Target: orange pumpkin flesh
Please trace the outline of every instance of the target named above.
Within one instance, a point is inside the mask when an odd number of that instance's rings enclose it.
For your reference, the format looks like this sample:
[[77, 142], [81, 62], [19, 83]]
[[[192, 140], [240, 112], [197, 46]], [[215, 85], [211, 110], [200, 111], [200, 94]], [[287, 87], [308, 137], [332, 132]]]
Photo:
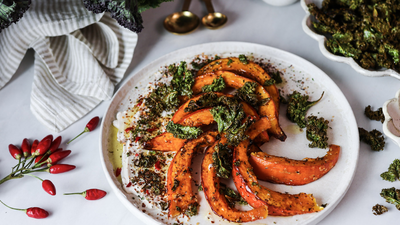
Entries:
[[205, 154], [202, 164], [201, 169], [201, 180], [205, 196], [210, 206], [214, 213], [223, 218], [229, 221], [234, 222], [248, 222], [266, 218], [268, 215], [268, 208], [266, 205], [247, 211], [240, 211], [234, 208], [230, 208], [228, 203], [224, 195], [220, 193], [220, 182], [219, 178], [216, 174], [215, 167], [214, 169], [212, 156], [215, 151], [215, 147], [218, 142], [216, 142], [213, 146], [209, 148]]
[[335, 165], [338, 160], [340, 151], [340, 146], [334, 145], [330, 145], [328, 151], [325, 156], [317, 158], [306, 158], [303, 160], [296, 160], [275, 156], [262, 152], [254, 152], [250, 154], [249, 162], [253, 166], [254, 172], [258, 179], [275, 183], [291, 185], [303, 185], [314, 181], [320, 178], [330, 171]]
[[249, 60], [247, 64], [243, 64], [238, 58], [234, 57], [225, 58], [216, 60], [206, 65], [198, 71], [197, 75], [199, 76], [208, 73], [219, 71], [227, 71], [234, 72], [240, 75], [251, 79], [257, 82], [265, 87], [265, 88], [271, 96], [276, 106], [277, 113], [279, 113], [279, 94], [278, 90], [275, 85], [264, 86], [265, 81], [272, 79], [259, 65]]
[[323, 208], [318, 205], [314, 197], [310, 194], [301, 193], [299, 194], [286, 194], [273, 191], [259, 184], [256, 176], [251, 165], [248, 160], [247, 151], [249, 144], [249, 140], [244, 140], [234, 149], [233, 156], [233, 167], [232, 174], [235, 185], [238, 190], [240, 195], [253, 207], [259, 207], [263, 205], [269, 205], [269, 215], [278, 216], [288, 216], [309, 213], [321, 211]]
[[[194, 94], [200, 93], [203, 86], [211, 84], [213, 80], [218, 78], [221, 76], [224, 80], [226, 86], [231, 87], [237, 89], [245, 85], [246, 82], [255, 82], [252, 80], [238, 75], [231, 72], [225, 71], [217, 71], [212, 73], [204, 74], [195, 78], [195, 82], [192, 88]], [[269, 101], [264, 105], [260, 106], [258, 112], [262, 116], [267, 116], [271, 122], [272, 128], [268, 132], [278, 139], [282, 141], [286, 140], [286, 136], [279, 124], [279, 115], [276, 109], [276, 105], [275, 105], [274, 101]], [[258, 84], [255, 90], [259, 100], [265, 99], [267, 98], [271, 98], [270, 94], [264, 89], [264, 87]]]
[[190, 168], [192, 161], [193, 156], [199, 151], [203, 149], [212, 145], [216, 141], [215, 137], [218, 135], [218, 131], [211, 131], [203, 134], [196, 139], [191, 140], [187, 141], [183, 147], [178, 151], [171, 163], [168, 170], [167, 181], [167, 192], [169, 204], [169, 217], [174, 217], [183, 213], [187, 210], [190, 205], [197, 207], [197, 197], [193, 194], [192, 189], [192, 178]]

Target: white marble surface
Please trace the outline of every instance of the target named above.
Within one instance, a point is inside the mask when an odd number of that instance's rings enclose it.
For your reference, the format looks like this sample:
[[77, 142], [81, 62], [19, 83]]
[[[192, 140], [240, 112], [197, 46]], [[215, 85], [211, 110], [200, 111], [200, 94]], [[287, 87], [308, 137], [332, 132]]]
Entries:
[[[133, 76], [137, 71], [152, 61], [171, 51], [196, 44], [218, 41], [241, 41], [262, 44], [278, 48], [299, 55], [317, 66], [330, 76], [346, 96], [354, 112], [358, 125], [369, 130], [375, 129], [382, 130], [382, 123], [368, 120], [363, 114], [365, 106], [381, 107], [385, 101], [393, 97], [400, 87], [400, 81], [392, 77], [370, 78], [357, 74], [350, 66], [328, 60], [320, 53], [316, 41], [307, 36], [302, 30], [301, 21], [305, 15], [299, 3], [283, 7], [273, 7], [260, 0], [232, 0], [228, 1], [214, 0], [215, 9], [226, 14], [229, 18], [226, 26], [219, 30], [208, 30], [201, 27], [188, 36], [177, 36], [167, 33], [162, 26], [162, 21], [168, 14], [181, 9], [182, 1], [175, 0], [175, 2], [163, 3], [160, 8], [148, 10], [143, 14], [145, 30], [139, 35], [139, 40], [127, 77]], [[69, 146], [65, 146], [65, 141], [70, 139], [82, 130], [90, 119], [95, 116], [102, 116], [110, 102], [106, 100], [86, 116], [59, 134], [52, 134], [55, 136], [62, 135], [64, 148], [72, 150], [72, 154], [63, 162], [78, 166], [75, 170], [64, 174], [54, 175], [44, 173], [39, 175], [45, 179], [51, 179], [57, 187], [57, 196], [51, 196], [44, 192], [39, 181], [31, 177], [6, 182], [0, 186], [0, 199], [13, 207], [24, 208], [35, 206], [47, 209], [50, 213], [50, 217], [43, 220], [30, 219], [22, 212], [10, 210], [0, 205], [0, 216], [1, 224], [9, 225], [20, 224], [55, 224], [59, 225], [80, 224], [143, 224], [119, 202], [105, 178], [100, 162], [98, 137], [100, 133], [98, 129], [81, 137]], [[361, 142], [359, 164], [352, 184], [346, 195], [334, 210], [320, 224], [326, 225], [347, 224], [393, 224], [397, 221], [399, 213], [394, 206], [387, 203], [379, 195], [382, 188], [396, 187], [400, 189], [400, 181], [393, 183], [381, 180], [379, 176], [395, 158], [400, 158], [400, 148], [388, 138], [385, 150], [381, 152], [374, 152], [365, 144]], [[30, 110], [30, 94], [33, 76], [33, 52], [28, 52], [20, 68], [9, 83], [0, 92], [0, 147], [0, 177], [6, 176], [15, 162], [8, 153], [8, 147], [10, 143], [19, 145], [23, 138], [40, 139], [49, 134], [48, 130], [36, 120]], [[79, 196], [63, 196], [62, 193], [85, 190], [94, 187], [108, 191], [108, 195], [102, 200], [90, 202]], [[200, 17], [206, 14], [206, 8], [200, 1], [194, 0], [190, 9]], [[388, 206], [389, 212], [380, 216], [373, 215], [370, 208], [377, 203]]]

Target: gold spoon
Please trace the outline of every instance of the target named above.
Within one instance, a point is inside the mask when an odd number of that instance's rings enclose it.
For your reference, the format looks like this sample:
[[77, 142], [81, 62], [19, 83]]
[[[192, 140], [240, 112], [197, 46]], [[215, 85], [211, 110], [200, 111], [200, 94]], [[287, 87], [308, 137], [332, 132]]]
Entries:
[[205, 27], [209, 29], [218, 29], [225, 25], [227, 21], [227, 16], [221, 13], [217, 12], [215, 12], [211, 2], [211, 0], [202, 0], [205, 2], [207, 10], [208, 10], [208, 14], [202, 18], [202, 22]]
[[198, 17], [194, 14], [189, 11], [188, 11], [191, 0], [185, 0], [181, 12], [176, 12], [172, 14], [165, 18], [164, 22], [164, 26], [166, 30], [174, 34], [180, 35], [187, 34], [193, 31], [197, 28], [200, 23], [200, 21]]

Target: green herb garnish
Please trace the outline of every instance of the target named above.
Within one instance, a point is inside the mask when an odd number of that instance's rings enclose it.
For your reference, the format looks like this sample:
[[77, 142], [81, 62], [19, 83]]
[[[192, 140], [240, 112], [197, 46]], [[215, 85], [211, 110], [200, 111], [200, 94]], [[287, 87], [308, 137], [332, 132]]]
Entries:
[[219, 76], [219, 78], [214, 79], [212, 83], [213, 84], [203, 86], [202, 88], [202, 92], [219, 92], [225, 89], [226, 86], [223, 78], [221, 77], [223, 76]]
[[228, 179], [230, 176], [232, 172], [232, 159], [233, 155], [232, 149], [229, 148], [227, 144], [219, 144], [215, 146], [214, 150], [215, 150], [212, 156], [214, 168], [215, 168], [217, 176], [223, 178]]
[[305, 117], [308, 110], [322, 99], [324, 92], [323, 92], [321, 96], [318, 100], [311, 102], [308, 101], [309, 97], [308, 95], [301, 95], [299, 92], [295, 91], [293, 93], [289, 95], [288, 105], [287, 112], [287, 118], [291, 121], [295, 123], [301, 128], [307, 127], [306, 126], [306, 122]]
[[198, 137], [202, 132], [201, 128], [197, 127], [184, 126], [179, 124], [175, 124], [173, 121], [169, 121], [169, 122], [166, 127], [166, 130], [170, 133], [172, 133], [175, 138], [186, 139], [193, 139]]
[[310, 116], [307, 118], [306, 133], [307, 139], [312, 142], [309, 145], [309, 147], [314, 148], [314, 147], [323, 148], [323, 149], [328, 147], [328, 139], [327, 132], [329, 121], [324, 119], [325, 118], [318, 118], [315, 116]]

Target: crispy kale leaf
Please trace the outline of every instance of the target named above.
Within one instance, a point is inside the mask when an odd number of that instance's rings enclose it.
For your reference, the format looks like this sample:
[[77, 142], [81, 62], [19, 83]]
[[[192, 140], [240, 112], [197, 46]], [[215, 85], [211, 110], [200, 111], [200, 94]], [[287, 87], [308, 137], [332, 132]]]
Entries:
[[376, 206], [373, 206], [372, 210], [374, 215], [380, 215], [386, 212], [388, 212], [388, 208], [382, 205], [378, 204], [374, 205]]
[[231, 98], [226, 96], [222, 96], [218, 97], [217, 94], [213, 93], [214, 92], [210, 92], [203, 95], [197, 100], [196, 101], [192, 100], [190, 101], [188, 105], [184, 110], [186, 112], [192, 112], [200, 109], [203, 108], [216, 106], [221, 104], [226, 105], [235, 105], [239, 104], [238, 100], [234, 98]]
[[230, 188], [225, 185], [224, 183], [220, 183], [220, 193], [224, 195], [226, 199], [227, 200], [230, 207], [233, 208], [235, 207], [236, 202], [240, 204], [241, 205], [246, 205], [248, 204], [240, 195]]
[[240, 88], [239, 88], [235, 94], [235, 98], [236, 97], [239, 99], [248, 103], [254, 107], [256, 107], [258, 103], [258, 100], [257, 95], [255, 90], [258, 85], [256, 82], [247, 82]]
[[179, 95], [191, 97], [193, 93], [192, 88], [192, 87], [194, 83], [194, 79], [193, 75], [187, 68], [186, 62], [182, 61], [177, 68], [174, 64], [173, 64], [169, 66], [169, 71], [174, 71], [173, 75], [173, 79], [171, 81], [172, 87], [173, 85], [174, 90], [178, 91]]
[[383, 179], [387, 181], [394, 182], [395, 180], [399, 180], [400, 176], [400, 161], [399, 159], [395, 159], [390, 165], [388, 169], [389, 170], [385, 172], [380, 175], [382, 178]]
[[166, 127], [166, 130], [171, 133], [172, 133], [175, 138], [186, 139], [193, 139], [198, 137], [202, 132], [201, 128], [196, 127], [184, 126], [179, 124], [175, 124], [173, 121], [169, 121], [169, 122]]
[[282, 77], [281, 79], [281, 75], [279, 71], [274, 71], [276, 72], [271, 72], [267, 73], [271, 76], [271, 80], [275, 80], [274, 81], [275, 84], [279, 84], [283, 82]]
[[226, 86], [223, 78], [220, 75], [220, 77], [213, 80], [212, 84], [208, 85], [206, 85], [203, 87], [202, 88], [202, 92], [219, 92], [225, 89]]
[[242, 54], [238, 56], [239, 59], [241, 63], [246, 64], [248, 64], [248, 61], [246, 56]]
[[398, 210], [400, 210], [400, 190], [393, 187], [392, 188], [384, 189], [383, 188], [380, 194], [382, 198], [383, 197], [386, 201], [387, 202], [395, 205]]
[[375, 129], [369, 132], [363, 128], [359, 127], [359, 131], [360, 139], [361, 140], [369, 145], [370, 145], [372, 150], [377, 151], [383, 150], [385, 143], [384, 138], [381, 132]]
[[83, 0], [85, 7], [90, 11], [96, 13], [109, 12], [113, 18], [117, 20], [120, 25], [134, 32], [138, 33], [142, 31], [143, 27], [143, 20], [141, 14], [144, 11], [150, 8], [154, 8], [158, 7], [160, 3], [169, 1], [173, 0]]
[[381, 123], [383, 123], [385, 119], [382, 109], [382, 107], [380, 108], [376, 111], [374, 111], [372, 110], [370, 105], [369, 105], [366, 107], [364, 112], [367, 117], [372, 120], [381, 121]]
[[31, 3], [31, 0], [0, 0], [0, 32], [4, 29], [11, 25], [13, 23], [17, 23], [24, 13], [28, 10]]
[[[246, 131], [249, 127], [251, 125], [255, 122], [255, 119], [249, 116], [245, 118], [245, 122], [243, 123], [239, 126], [231, 126], [231, 128], [227, 130], [225, 137], [227, 138], [227, 143], [231, 146], [235, 146], [239, 145], [240, 142], [248, 138], [247, 134], [246, 136]], [[239, 125], [239, 123], [235, 123], [238, 125]]]
[[327, 148], [328, 146], [328, 139], [327, 132], [329, 121], [324, 119], [325, 118], [318, 118], [315, 116], [310, 116], [307, 118], [306, 133], [307, 139], [312, 142], [309, 145], [309, 147], [314, 148], [314, 147], [323, 148]]
[[305, 119], [306, 113], [310, 108], [321, 100], [324, 94], [324, 91], [321, 96], [318, 100], [311, 102], [308, 101], [309, 96], [307, 95], [301, 95], [299, 92], [295, 91], [293, 93], [289, 95], [288, 105], [287, 112], [287, 118], [291, 121], [298, 124], [297, 125], [301, 128], [305, 128], [306, 127], [306, 123]]
[[215, 168], [217, 176], [223, 178], [228, 179], [230, 176], [232, 172], [232, 161], [233, 155], [232, 149], [229, 148], [227, 144], [219, 144], [215, 146], [215, 151], [212, 156], [213, 161], [213, 165]]

